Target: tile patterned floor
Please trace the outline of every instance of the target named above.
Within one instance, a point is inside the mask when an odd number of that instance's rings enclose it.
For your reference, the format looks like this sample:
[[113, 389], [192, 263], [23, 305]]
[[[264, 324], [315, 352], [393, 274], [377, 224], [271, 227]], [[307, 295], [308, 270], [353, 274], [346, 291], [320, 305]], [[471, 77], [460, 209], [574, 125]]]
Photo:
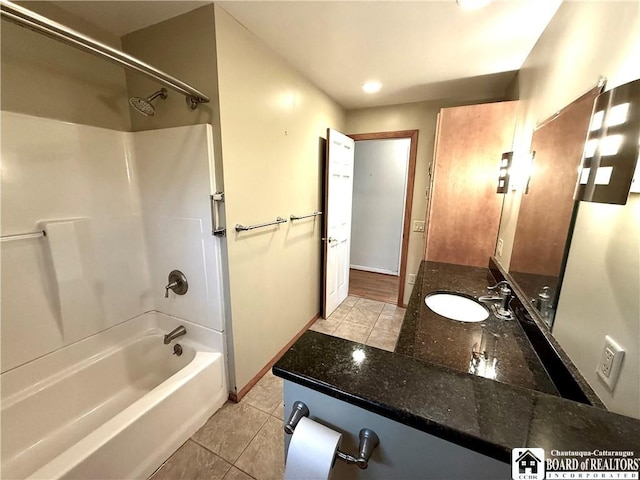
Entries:
[[359, 297], [349, 296], [334, 312], [329, 318], [317, 320], [310, 329], [319, 332], [343, 338], [385, 350], [390, 351], [394, 350], [403, 320], [405, 309], [395, 305]]
[[[284, 471], [283, 417], [284, 413], [283, 396], [283, 381], [269, 371], [263, 377], [238, 404], [228, 402], [217, 412], [151, 476], [149, 480], [282, 480]], [[328, 319], [321, 319], [313, 323], [312, 330], [348, 339], [386, 350], [393, 351], [398, 337], [405, 309], [377, 301], [349, 296]]]
[[283, 418], [283, 381], [269, 371], [264, 376], [238, 404], [228, 402], [151, 476], [149, 480], [252, 480], [282, 480], [284, 472]]

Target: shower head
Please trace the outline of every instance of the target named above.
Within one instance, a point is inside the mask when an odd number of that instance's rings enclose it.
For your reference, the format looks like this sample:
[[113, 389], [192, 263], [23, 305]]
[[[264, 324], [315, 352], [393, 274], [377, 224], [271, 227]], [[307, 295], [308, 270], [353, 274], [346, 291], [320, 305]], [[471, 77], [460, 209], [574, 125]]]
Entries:
[[158, 97], [165, 99], [167, 98], [167, 91], [165, 88], [161, 88], [161, 89], [145, 99], [137, 97], [133, 97], [129, 99], [130, 105], [137, 111], [142, 114], [146, 116], [155, 116], [155, 108], [151, 102]]

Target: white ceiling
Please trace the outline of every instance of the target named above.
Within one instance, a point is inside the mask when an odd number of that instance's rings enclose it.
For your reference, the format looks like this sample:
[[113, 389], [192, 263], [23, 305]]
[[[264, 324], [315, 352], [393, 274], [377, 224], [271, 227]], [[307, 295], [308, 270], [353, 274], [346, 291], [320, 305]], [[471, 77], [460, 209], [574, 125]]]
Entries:
[[[518, 70], [560, 4], [560, 0], [523, 0], [497, 1], [478, 11], [465, 11], [458, 6], [455, 0], [438, 1], [292, 2], [220, 2], [222, 7], [346, 109], [442, 98], [477, 98], [503, 95], [506, 86], [514, 76], [503, 73]], [[370, 96], [360, 90], [363, 82], [374, 79], [384, 85], [379, 93]]]
[[[306, 77], [347, 109], [445, 98], [468, 99], [495, 98], [501, 96], [559, 6], [562, 0], [496, 0], [481, 10], [465, 11], [458, 6], [455, 0], [420, 1], [225, 1], [218, 4]], [[191, 10], [207, 2], [181, 1], [71, 1], [59, 1], [57, 5], [119, 36]], [[384, 85], [378, 94], [365, 94], [360, 87], [367, 80], [378, 80]]]

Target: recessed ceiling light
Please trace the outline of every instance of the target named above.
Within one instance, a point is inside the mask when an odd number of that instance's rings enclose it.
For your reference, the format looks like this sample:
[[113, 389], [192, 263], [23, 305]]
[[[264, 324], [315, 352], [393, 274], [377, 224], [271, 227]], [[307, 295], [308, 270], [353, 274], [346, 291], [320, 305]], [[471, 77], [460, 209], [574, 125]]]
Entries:
[[376, 81], [368, 81], [370, 82], [365, 82], [362, 86], [363, 91], [367, 93], [374, 93], [378, 92], [381, 88], [381, 83]]
[[491, 2], [491, 0], [456, 0], [459, 6], [464, 9], [469, 10], [473, 10], [481, 8], [485, 6]]

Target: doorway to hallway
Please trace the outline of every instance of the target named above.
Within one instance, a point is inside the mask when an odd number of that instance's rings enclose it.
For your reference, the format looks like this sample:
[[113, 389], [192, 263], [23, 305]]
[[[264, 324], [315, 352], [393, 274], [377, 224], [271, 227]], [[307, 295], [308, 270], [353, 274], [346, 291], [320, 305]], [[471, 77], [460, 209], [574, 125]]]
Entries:
[[355, 141], [352, 213], [352, 223], [350, 253], [349, 295], [357, 296], [403, 306], [407, 254], [412, 206], [418, 130], [348, 135]]

